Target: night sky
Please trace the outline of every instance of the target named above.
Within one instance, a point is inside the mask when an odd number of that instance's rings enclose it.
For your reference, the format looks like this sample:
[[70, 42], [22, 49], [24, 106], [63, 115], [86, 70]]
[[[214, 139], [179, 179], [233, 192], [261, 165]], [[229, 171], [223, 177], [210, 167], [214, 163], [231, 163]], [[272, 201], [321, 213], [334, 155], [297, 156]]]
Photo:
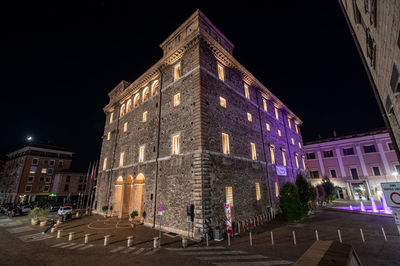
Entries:
[[3, 111], [0, 150], [1, 155], [23, 146], [26, 136], [31, 135], [37, 140], [50, 141], [58, 145], [70, 147], [76, 154], [73, 167], [86, 167], [89, 161], [99, 159], [105, 116], [102, 109], [108, 102], [108, 92], [122, 80], [132, 82], [162, 57], [162, 51], [158, 46], [198, 8], [227, 36], [235, 46], [233, 56], [296, 114], [303, 120], [302, 133], [304, 140], [331, 136], [334, 129], [340, 136], [350, 132], [368, 130], [384, 126], [370, 85], [359, 55], [339, 5], [337, 1], [267, 1], [262, 7], [245, 0], [236, 5], [233, 0], [219, 5], [215, 1], [208, 5], [203, 0], [196, 5], [180, 4], [176, 1], [165, 1], [161, 7], [155, 1], [146, 1], [150, 6], [137, 5], [136, 1], [119, 2], [109, 1], [91, 1], [84, 5], [66, 4], [62, 5], [32, 3], [25, 5], [0, 7], [1, 48], [1, 92], [0, 103]]

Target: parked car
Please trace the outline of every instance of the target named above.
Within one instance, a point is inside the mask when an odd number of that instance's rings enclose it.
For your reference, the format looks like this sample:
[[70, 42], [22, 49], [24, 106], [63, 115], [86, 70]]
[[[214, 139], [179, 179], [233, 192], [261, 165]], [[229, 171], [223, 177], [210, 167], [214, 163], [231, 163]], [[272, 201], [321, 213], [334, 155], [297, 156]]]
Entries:
[[58, 211], [60, 209], [61, 205], [62, 204], [54, 204], [49, 207], [50, 212]]
[[23, 214], [26, 214], [27, 213], [31, 210], [33, 209], [29, 206], [22, 206], [20, 209]]
[[65, 203], [64, 206], [68, 206], [71, 207], [72, 210], [74, 208], [74, 204], [72, 203]]
[[69, 206], [63, 206], [59, 208], [58, 211], [58, 215], [63, 216], [67, 214], [73, 213], [72, 212], [72, 208]]
[[12, 209], [9, 214], [9, 216], [13, 217], [17, 216], [21, 216], [22, 214], [22, 213], [21, 209], [17, 208], [13, 209]]

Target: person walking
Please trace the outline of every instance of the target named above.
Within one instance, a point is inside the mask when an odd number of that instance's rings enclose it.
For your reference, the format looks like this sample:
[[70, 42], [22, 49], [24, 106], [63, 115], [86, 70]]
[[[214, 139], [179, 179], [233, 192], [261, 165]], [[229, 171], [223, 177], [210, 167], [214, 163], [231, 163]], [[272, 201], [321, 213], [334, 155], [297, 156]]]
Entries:
[[51, 219], [50, 224], [44, 231], [44, 232], [41, 233], [44, 234], [48, 232], [55, 224], [55, 223], [54, 219]]

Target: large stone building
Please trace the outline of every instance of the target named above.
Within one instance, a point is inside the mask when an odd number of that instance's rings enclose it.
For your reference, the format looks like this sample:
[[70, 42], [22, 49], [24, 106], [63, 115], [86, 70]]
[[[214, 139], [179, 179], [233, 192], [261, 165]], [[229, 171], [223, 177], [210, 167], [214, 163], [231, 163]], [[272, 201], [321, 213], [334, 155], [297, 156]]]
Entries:
[[51, 186], [53, 182], [55, 172], [61, 170], [70, 168], [73, 153], [70, 149], [46, 144], [37, 144], [30, 144], [6, 155], [7, 159], [5, 165], [3, 178], [0, 184], [0, 192], [3, 196], [3, 200], [14, 203], [18, 201], [27, 202], [43, 200], [47, 200], [50, 193]]
[[399, 159], [400, 155], [399, 149], [400, 145], [400, 40], [400, 1], [396, 0], [386, 0], [382, 1], [374, 0], [338, 0], [341, 6], [347, 22], [354, 39], [364, 65], [376, 98], [387, 128], [393, 141], [393, 145]]
[[163, 229], [183, 234], [186, 229], [187, 205], [194, 205], [194, 221], [192, 225], [192, 235], [200, 236], [211, 227], [224, 224], [224, 202], [231, 202], [233, 220], [241, 220], [266, 212], [277, 203], [280, 186], [287, 181], [293, 181], [298, 174], [303, 174], [305, 165], [300, 128], [301, 120], [292, 112], [232, 56], [234, 46], [210, 21], [203, 13], [198, 10], [160, 45], [164, 56], [132, 83], [122, 81], [109, 94], [110, 102], [104, 109], [106, 117], [96, 194], [98, 213], [105, 206], [112, 206], [112, 216], [126, 217], [133, 210], [137, 210], [147, 226], [157, 226], [158, 222], [156, 207], [160, 203], [164, 203]]
[[387, 130], [377, 130], [368, 132], [316, 140], [305, 143], [304, 147], [307, 159], [307, 168], [309, 172], [310, 180], [314, 186], [322, 182], [322, 177], [329, 177], [337, 188], [338, 198], [357, 200], [373, 198], [380, 200], [382, 193], [381, 182], [394, 182], [400, 179], [400, 165], [395, 153], [392, 141]]

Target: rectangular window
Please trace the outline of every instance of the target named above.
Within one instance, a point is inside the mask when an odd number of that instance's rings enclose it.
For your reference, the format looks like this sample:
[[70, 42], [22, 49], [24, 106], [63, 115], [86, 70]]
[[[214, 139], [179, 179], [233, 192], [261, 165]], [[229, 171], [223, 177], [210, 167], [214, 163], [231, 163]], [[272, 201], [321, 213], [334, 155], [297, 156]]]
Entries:
[[318, 179], [319, 178], [319, 174], [318, 170], [314, 170], [310, 171], [310, 177], [313, 179]]
[[39, 181], [42, 182], [44, 182], [44, 177], [40, 177]]
[[286, 150], [284, 149], [282, 149], [282, 156], [283, 166], [286, 166], [287, 165], [286, 158]]
[[298, 146], [301, 150], [302, 146], [300, 142], [299, 141]]
[[45, 182], [48, 183], [51, 181], [51, 177], [46, 177]]
[[291, 142], [293, 146], [295, 144], [294, 139], [295, 138], [291, 138]]
[[223, 153], [226, 154], [230, 154], [229, 136], [228, 134], [222, 133], [222, 139]]
[[31, 185], [27, 185], [25, 189], [26, 192], [30, 192], [32, 190], [32, 186]]
[[218, 78], [223, 81], [224, 81], [224, 66], [222, 64], [218, 63], [217, 62], [218, 72]]
[[180, 136], [179, 134], [172, 136], [172, 155], [176, 155], [179, 154], [180, 150]]
[[359, 179], [358, 172], [356, 168], [350, 168], [350, 172], [352, 177], [354, 180], [358, 180]]
[[225, 187], [226, 197], [226, 203], [230, 203], [230, 206], [232, 207], [234, 206], [233, 197], [233, 193], [232, 188], [231, 186], [227, 186]]
[[364, 152], [367, 153], [371, 153], [376, 152], [375, 146], [373, 145], [368, 145], [364, 146]]
[[261, 99], [263, 100], [263, 107], [264, 111], [268, 112], [266, 111], [268, 111], [267, 102], [265, 98]]
[[344, 156], [353, 155], [354, 153], [354, 152], [353, 148], [344, 148], [343, 151]]
[[331, 150], [327, 151], [323, 151], [324, 156], [325, 158], [329, 157], [333, 157], [333, 151]]
[[269, 150], [270, 148], [270, 152], [271, 162], [273, 164], [275, 164], [275, 156], [274, 151], [275, 147], [276, 146], [270, 145]]
[[389, 151], [390, 150], [394, 150], [394, 147], [392, 142], [388, 143], [387, 143]]
[[121, 168], [124, 164], [124, 153], [123, 151], [120, 155], [119, 167], [120, 166]]
[[114, 115], [113, 111], [110, 115], [110, 118], [109, 123], [112, 123], [113, 121], [113, 113]]
[[128, 122], [125, 122], [124, 125], [123, 131], [126, 132], [128, 127]]
[[394, 165], [394, 169], [397, 173], [399, 176], [400, 172], [400, 165]]
[[256, 147], [254, 143], [250, 143], [251, 145], [252, 160], [257, 160]]
[[279, 119], [279, 113], [277, 108], [275, 107], [274, 106], [275, 113], [275, 117], [278, 121]]
[[108, 132], [107, 136], [107, 140], [110, 140], [111, 134], [111, 132]]
[[143, 145], [139, 147], [139, 162], [143, 162], [144, 161], [144, 157], [145, 145]]
[[333, 178], [337, 178], [337, 174], [335, 169], [330, 169], [329, 172], [330, 172], [330, 176]]
[[180, 105], [181, 101], [181, 95], [182, 94], [178, 93], [174, 95], [173, 100], [173, 106], [175, 107], [179, 105]]
[[69, 183], [71, 179], [71, 176], [67, 176], [66, 179], [66, 183]]
[[252, 115], [249, 113], [247, 113], [247, 117], [248, 121], [252, 122]]
[[295, 122], [295, 128], [297, 135], [299, 133], [298, 128], [298, 126]]
[[56, 163], [55, 162], [54, 160], [50, 160], [50, 166], [52, 166]]
[[280, 130], [278, 128], [277, 132], [278, 130], [278, 135], [281, 136], [282, 135]]
[[47, 185], [45, 186], [44, 187], [43, 191], [46, 192], [50, 191], [49, 190], [49, 186]]
[[303, 154], [302, 159], [303, 169], [305, 170], [306, 169], [305, 158]]
[[179, 63], [175, 65], [174, 68], [174, 81], [178, 80], [180, 77], [181, 71], [181, 67], [180, 63]]
[[28, 183], [32, 183], [34, 178], [35, 177], [29, 176], [28, 179], [27, 183], [28, 181]]
[[374, 176], [381, 176], [380, 168], [377, 166], [373, 166], [372, 168]]
[[290, 129], [291, 127], [291, 121], [289, 117], [288, 118], [288, 125]]
[[103, 162], [103, 170], [106, 170], [107, 168], [107, 158], [105, 158]]
[[244, 84], [244, 88], [245, 96], [247, 99], [251, 99], [250, 98], [249, 88], [247, 84]]
[[36, 158], [35, 157], [32, 161], [32, 165], [37, 165], [38, 163], [38, 159]]
[[47, 173], [47, 169], [46, 168], [42, 168], [41, 170], [41, 174], [42, 173], [46, 174]]
[[30, 170], [29, 174], [30, 173], [31, 174], [35, 174], [37, 170], [37, 167], [31, 167]]
[[275, 184], [275, 196], [278, 197], [279, 197], [280, 193], [279, 192], [279, 187], [278, 182], [273, 183]]
[[395, 92], [397, 85], [399, 77], [399, 72], [395, 64], [393, 64], [393, 67], [390, 81], [390, 85], [392, 89], [393, 92]]
[[298, 155], [296, 152], [295, 155], [296, 168], [300, 168], [299, 167]]
[[226, 101], [223, 97], [219, 97], [220, 101], [220, 105], [225, 108], [227, 107], [226, 102]]
[[64, 191], [68, 191], [69, 189], [69, 184], [65, 184], [64, 189]]
[[147, 122], [147, 111], [146, 111], [144, 112], [143, 113], [142, 122]]
[[256, 197], [257, 201], [261, 200], [261, 196], [260, 183], [256, 182], [255, 184], [256, 190]]
[[59, 161], [58, 164], [58, 168], [62, 168], [63, 166], [63, 161]]
[[48, 176], [49, 175], [52, 175], [53, 173], [53, 169], [51, 168], [50, 167], [47, 171]]
[[266, 123], [266, 127], [267, 131], [270, 131], [270, 124]]

